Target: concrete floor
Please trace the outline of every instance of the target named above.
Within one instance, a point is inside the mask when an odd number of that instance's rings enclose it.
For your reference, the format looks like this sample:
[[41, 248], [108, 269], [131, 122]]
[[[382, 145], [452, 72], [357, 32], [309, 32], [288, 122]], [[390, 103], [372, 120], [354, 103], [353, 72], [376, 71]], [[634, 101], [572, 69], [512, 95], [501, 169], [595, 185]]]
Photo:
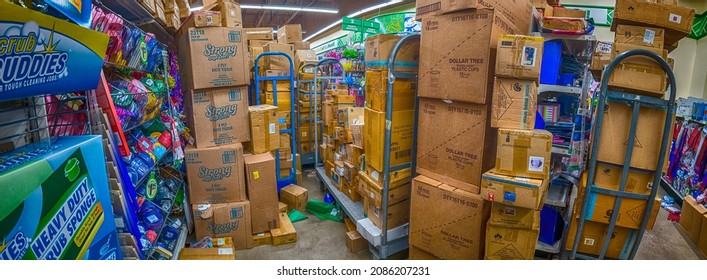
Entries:
[[[343, 223], [321, 220], [304, 211], [309, 218], [306, 220], [294, 223], [299, 240], [295, 243], [277, 246], [262, 246], [247, 250], [237, 251], [237, 259], [266, 260], [318, 260], [322, 259], [331, 260], [352, 260], [371, 259], [370, 253], [366, 250], [353, 254], [346, 247], [345, 228]], [[667, 220], [667, 211], [661, 209], [652, 231], [645, 233], [635, 259], [650, 260], [694, 260], [705, 259], [704, 255], [698, 250], [694, 244], [686, 235], [677, 223], [673, 223]], [[309, 198], [323, 200], [323, 193], [320, 189], [319, 183], [314, 172], [305, 170], [303, 177], [303, 186], [309, 190]], [[664, 193], [661, 189], [658, 196], [662, 197]]]

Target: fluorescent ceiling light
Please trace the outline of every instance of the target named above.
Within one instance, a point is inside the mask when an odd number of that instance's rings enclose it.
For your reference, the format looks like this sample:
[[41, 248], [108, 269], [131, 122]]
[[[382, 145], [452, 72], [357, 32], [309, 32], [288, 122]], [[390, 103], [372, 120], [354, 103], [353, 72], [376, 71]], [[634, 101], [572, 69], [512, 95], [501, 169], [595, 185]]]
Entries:
[[293, 11], [304, 12], [326, 13], [335, 14], [339, 12], [337, 9], [319, 8], [315, 8], [295, 6], [288, 6], [266, 5], [260, 5], [242, 4], [241, 7], [243, 9], [252, 9], [275, 10]]
[[196, 7], [191, 7], [190, 10], [192, 12], [200, 10], [204, 7], [202, 6], [194, 6]]
[[[391, 0], [391, 1], [366, 8], [352, 13], [345, 17], [354, 17], [376, 10], [385, 7], [403, 2], [403, 0]], [[335, 22], [323, 28], [304, 39], [304, 41], [308, 41], [313, 38], [338, 25], [342, 23], [341, 18]]]

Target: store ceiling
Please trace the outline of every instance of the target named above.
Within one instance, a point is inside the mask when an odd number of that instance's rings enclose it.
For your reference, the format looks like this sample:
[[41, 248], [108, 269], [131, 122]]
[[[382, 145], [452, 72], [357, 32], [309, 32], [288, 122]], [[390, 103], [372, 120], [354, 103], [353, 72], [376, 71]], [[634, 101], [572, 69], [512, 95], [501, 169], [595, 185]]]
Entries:
[[276, 29], [285, 24], [301, 24], [304, 38], [337, 20], [341, 19], [344, 16], [365, 8], [386, 2], [389, 0], [240, 0], [239, 3], [244, 4], [272, 5], [289, 6], [299, 6], [315, 8], [330, 8], [339, 10], [339, 14], [333, 14], [306, 12], [274, 11], [270, 10], [245, 9], [242, 11], [245, 28], [258, 27], [271, 27]]

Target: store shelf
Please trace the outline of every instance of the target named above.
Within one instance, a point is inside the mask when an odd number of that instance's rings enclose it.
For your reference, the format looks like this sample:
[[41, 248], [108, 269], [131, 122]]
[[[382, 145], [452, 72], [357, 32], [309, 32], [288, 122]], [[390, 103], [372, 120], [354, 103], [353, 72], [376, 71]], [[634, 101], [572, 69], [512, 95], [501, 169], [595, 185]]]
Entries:
[[542, 37], [547, 41], [555, 40], [559, 40], [563, 41], [563, 54], [572, 56], [581, 61], [590, 62], [597, 40], [594, 35], [572, 35], [548, 33], [543, 33], [535, 32], [531, 35]]
[[556, 206], [565, 208], [568, 204], [568, 196], [570, 188], [569, 186], [564, 186], [561, 184], [554, 184], [553, 185], [551, 181], [545, 201], [546, 205]]
[[181, 251], [184, 247], [188, 234], [188, 230], [186, 226], [187, 225], [182, 225], [181, 229], [180, 230], [180, 235], [178, 239], [177, 238], [176, 248], [172, 251], [173, 255], [172, 260], [177, 260]]
[[538, 87], [538, 93], [548, 92], [552, 92], [565, 93], [579, 95], [583, 92], [581, 87], [577, 87], [565, 86], [558, 85], [540, 84]]
[[558, 254], [561, 250], [561, 240], [556, 242], [552, 245], [545, 244], [544, 242], [538, 241], [536, 244], [536, 250], [548, 253], [554, 254]]
[[556, 154], [564, 155], [571, 156], [570, 149], [568, 146], [565, 146], [557, 145], [553, 144], [551, 153]]
[[665, 179], [666, 178], [661, 178], [660, 184], [662, 188], [666, 191], [667, 194], [673, 198], [674, 198], [676, 204], [680, 205], [682, 208], [683, 202], [683, 198], [677, 190], [673, 188], [671, 184], [668, 183]]
[[316, 163], [315, 162], [315, 155], [312, 151], [312, 153], [301, 153], [300, 156], [301, 160], [303, 165], [312, 164]]
[[342, 207], [344, 211], [350, 219], [356, 221], [364, 219], [363, 204], [360, 202], [354, 202], [350, 199], [343, 193], [336, 188], [331, 181], [326, 175], [324, 167], [316, 167], [316, 174], [320, 181], [326, 188], [334, 197], [338, 204]]

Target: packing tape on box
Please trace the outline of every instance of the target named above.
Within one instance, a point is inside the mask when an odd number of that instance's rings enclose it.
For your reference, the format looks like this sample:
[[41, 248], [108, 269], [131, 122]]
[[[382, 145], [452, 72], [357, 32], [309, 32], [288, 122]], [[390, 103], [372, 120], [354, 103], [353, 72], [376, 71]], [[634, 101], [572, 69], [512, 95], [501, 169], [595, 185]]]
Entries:
[[[513, 45], [521, 47], [517, 50], [523, 50], [519, 51], [513, 52], [513, 62], [523, 61], [526, 51], [525, 41], [533, 41], [542, 43], [545, 40], [541, 37], [530, 37], [526, 36], [524, 37], [508, 35], [504, 35], [503, 40], [506, 40], [513, 36]], [[538, 59], [537, 54], [537, 49], [532, 47], [534, 55], [532, 58], [532, 65], [527, 65], [519, 66], [513, 65], [512, 69], [511, 69], [514, 76], [519, 77], [523, 76], [523, 72], [527, 70], [523, 67], [534, 67]]]

